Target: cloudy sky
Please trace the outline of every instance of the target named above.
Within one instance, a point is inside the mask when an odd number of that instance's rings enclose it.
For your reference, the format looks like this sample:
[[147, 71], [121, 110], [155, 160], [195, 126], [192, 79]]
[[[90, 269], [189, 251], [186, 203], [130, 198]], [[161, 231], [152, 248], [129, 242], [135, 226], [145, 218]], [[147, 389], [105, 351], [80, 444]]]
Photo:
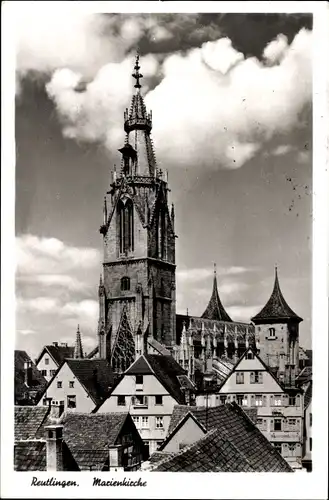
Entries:
[[153, 136], [158, 163], [169, 172], [170, 199], [176, 206], [177, 256], [177, 312], [200, 315], [206, 307], [212, 288], [213, 263], [217, 262], [217, 272], [222, 302], [233, 319], [247, 321], [265, 304], [272, 290], [275, 264], [279, 267], [281, 288], [288, 303], [304, 320], [301, 326], [301, 344], [310, 348], [312, 186], [311, 69], [312, 18], [306, 15], [222, 14], [146, 14], [126, 15], [63, 13], [26, 13], [17, 22], [16, 129], [16, 181], [17, 295], [16, 346], [35, 356], [45, 343], [57, 340], [72, 343], [79, 322], [86, 350], [95, 347], [98, 309], [97, 288], [101, 266], [102, 239], [98, 231], [102, 220], [102, 203], [113, 166], [120, 163], [118, 148], [124, 143], [123, 111], [129, 104], [133, 89], [131, 74], [136, 48], [140, 50], [145, 102], [153, 114]]

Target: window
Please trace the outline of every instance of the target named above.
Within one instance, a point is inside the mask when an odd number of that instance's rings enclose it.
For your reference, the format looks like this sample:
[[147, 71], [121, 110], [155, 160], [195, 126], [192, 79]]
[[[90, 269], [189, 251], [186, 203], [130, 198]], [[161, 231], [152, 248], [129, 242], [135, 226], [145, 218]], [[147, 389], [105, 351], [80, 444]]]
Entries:
[[282, 429], [282, 420], [280, 419], [274, 419], [274, 431], [281, 431]]
[[309, 416], [309, 426], [312, 427], [312, 413], [310, 413]]
[[163, 422], [163, 418], [161, 415], [160, 417], [156, 417], [155, 421], [156, 425], [157, 430], [158, 429], [163, 429], [164, 427]]
[[45, 365], [49, 365], [49, 358], [45, 358]]
[[221, 404], [225, 404], [227, 399], [227, 396], [225, 395], [221, 395], [220, 398], [220, 402]]
[[140, 417], [138, 416], [132, 416], [133, 421], [137, 429], [140, 427]]
[[125, 406], [126, 402], [125, 400], [125, 396], [121, 395], [118, 395], [117, 398], [117, 405], [120, 406]]
[[163, 405], [163, 396], [161, 395], [156, 395], [155, 398], [155, 404], [158, 405]]
[[280, 395], [275, 395], [274, 398], [274, 406], [281, 406], [282, 404], [282, 396]]
[[248, 406], [248, 395], [244, 395], [243, 397], [242, 406]]
[[126, 291], [130, 290], [130, 278], [128, 277], [123, 277], [121, 280], [121, 289], [122, 291]]
[[258, 406], [262, 406], [263, 404], [263, 399], [262, 395], [255, 395], [255, 405]]
[[50, 375], [51, 377], [55, 375], [56, 371], [57, 370], [50, 370]]
[[244, 396], [240, 394], [238, 394], [237, 397], [237, 405], [238, 403], [241, 407], [243, 403], [243, 400]]
[[57, 388], [62, 388], [62, 381], [58, 381], [57, 384]]
[[310, 436], [309, 441], [309, 448], [311, 452], [312, 450], [312, 439]]
[[145, 428], [149, 428], [149, 417], [147, 416], [142, 416], [141, 418], [142, 422], [142, 426], [141, 427], [145, 429]]
[[136, 385], [142, 385], [143, 383], [143, 375], [136, 375]]
[[74, 381], [69, 381], [69, 388], [74, 388]]
[[247, 359], [251, 360], [254, 359], [254, 353], [252, 352], [248, 352], [247, 355]]
[[250, 383], [262, 383], [263, 381], [263, 376], [262, 372], [258, 371], [254, 371], [256, 372], [250, 372]]
[[236, 383], [239, 384], [243, 384], [244, 382], [244, 373], [242, 372], [237, 372], [236, 375]]
[[133, 397], [133, 405], [136, 406], [147, 406], [148, 403], [147, 396], [139, 395], [137, 395]]
[[289, 452], [290, 451], [295, 451], [296, 445], [295, 447], [295, 443], [288, 443]]
[[133, 209], [133, 205], [132, 200], [128, 199], [125, 204], [122, 200], [119, 201], [118, 206], [118, 212], [119, 234], [119, 248], [121, 254], [126, 254], [130, 251], [134, 251], [134, 230]]
[[294, 427], [292, 428], [296, 427], [297, 421], [295, 418], [289, 418], [288, 421], [288, 426], [290, 427]]
[[289, 406], [295, 406], [296, 404], [296, 397], [294, 396], [289, 396]]
[[267, 423], [266, 419], [261, 418], [257, 418], [257, 425], [260, 430], [266, 430], [267, 428]]
[[68, 396], [67, 397], [67, 407], [70, 408], [76, 408], [76, 396], [74, 395], [70, 395]]
[[48, 402], [47, 398], [44, 398], [43, 401], [43, 405], [47, 405], [48, 403]]
[[60, 406], [64, 406], [64, 400], [61, 400], [60, 402]]
[[41, 370], [41, 375], [46, 377], [47, 375], [47, 370]]
[[269, 338], [274, 338], [275, 336], [275, 328], [269, 328]]

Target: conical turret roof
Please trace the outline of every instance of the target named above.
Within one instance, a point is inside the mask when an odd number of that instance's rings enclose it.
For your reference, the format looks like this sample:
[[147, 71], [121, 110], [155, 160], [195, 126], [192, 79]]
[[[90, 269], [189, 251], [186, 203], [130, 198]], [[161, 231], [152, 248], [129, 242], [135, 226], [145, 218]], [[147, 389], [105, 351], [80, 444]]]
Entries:
[[250, 320], [256, 323], [264, 323], [269, 322], [294, 320], [297, 322], [301, 322], [302, 320], [289, 306], [285, 300], [281, 291], [279, 283], [277, 268], [275, 268], [275, 278], [273, 290], [271, 295], [268, 301], [262, 310], [255, 316]]
[[221, 302], [218, 291], [216, 271], [216, 264], [214, 270], [214, 274], [213, 287], [212, 294], [207, 307], [201, 317], [205, 319], [208, 319], [221, 321], [232, 322], [232, 320], [227, 313], [224, 308]]

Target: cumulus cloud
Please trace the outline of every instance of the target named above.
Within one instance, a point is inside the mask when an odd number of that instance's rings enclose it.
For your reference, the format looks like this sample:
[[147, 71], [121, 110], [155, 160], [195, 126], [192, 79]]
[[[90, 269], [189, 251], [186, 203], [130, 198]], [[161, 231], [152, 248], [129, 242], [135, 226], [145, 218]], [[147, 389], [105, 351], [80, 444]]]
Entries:
[[266, 61], [271, 64], [279, 63], [283, 58], [288, 47], [288, 40], [286, 36], [282, 34], [279, 34], [276, 39], [270, 42], [265, 48], [263, 52], [263, 56]]
[[[144, 71], [143, 59], [141, 63], [143, 74], [156, 75], [161, 71], [163, 78], [155, 88], [146, 93], [145, 100], [148, 108], [153, 110], [153, 132], [158, 160], [174, 166], [190, 167], [194, 165], [215, 169], [240, 167], [254, 156], [266, 142], [278, 134], [286, 133], [298, 125], [298, 116], [311, 99], [311, 33], [303, 28], [296, 36], [290, 46], [283, 47], [283, 39], [279, 37], [275, 42], [281, 49], [280, 61], [270, 44], [265, 50], [266, 58], [279, 63], [270, 66], [253, 57], [246, 59], [234, 49], [227, 38], [206, 43], [183, 54], [177, 52], [166, 57], [160, 67], [157, 57], [150, 55]], [[128, 57], [119, 62], [106, 65], [97, 74], [92, 82], [86, 85], [86, 92], [75, 92], [76, 85], [82, 75], [67, 69], [57, 70], [47, 87], [48, 95], [53, 99], [63, 125], [63, 133], [68, 137], [89, 141], [99, 141], [111, 150], [120, 146], [123, 140], [122, 115], [124, 109], [129, 104], [132, 86], [131, 77], [132, 59]]]
[[59, 305], [56, 299], [49, 297], [35, 297], [37, 298], [28, 299], [22, 298], [18, 298], [16, 306], [18, 312], [32, 312], [40, 314], [48, 314], [56, 311]]
[[98, 250], [91, 248], [77, 247], [66, 245], [61, 241], [55, 238], [45, 238], [27, 234], [16, 238], [17, 273], [20, 275], [56, 274], [55, 275], [66, 273], [73, 270], [91, 269], [100, 264], [100, 255]]
[[281, 156], [285, 155], [289, 153], [294, 149], [292, 145], [287, 144], [283, 144], [278, 146], [270, 153], [274, 156]]
[[60, 309], [59, 314], [65, 318], [67, 324], [74, 326], [78, 323], [81, 323], [87, 330], [91, 330], [96, 331], [97, 327], [98, 312], [99, 304], [94, 300], [84, 300], [77, 302], [68, 302]]
[[242, 305], [233, 305], [235, 306], [230, 306], [226, 308], [230, 316], [233, 317], [236, 321], [240, 321], [250, 323], [250, 318], [257, 314], [261, 309], [262, 309], [263, 305], [248, 306]]

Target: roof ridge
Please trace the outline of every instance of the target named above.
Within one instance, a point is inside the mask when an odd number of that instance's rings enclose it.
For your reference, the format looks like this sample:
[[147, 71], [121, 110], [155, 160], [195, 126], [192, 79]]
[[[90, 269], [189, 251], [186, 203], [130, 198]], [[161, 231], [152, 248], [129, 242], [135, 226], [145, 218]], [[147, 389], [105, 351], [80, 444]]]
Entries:
[[175, 457], [175, 458], [185, 453], [190, 450], [201, 442], [205, 440], [217, 432], [217, 428], [214, 428], [207, 432], [203, 437], [191, 444], [185, 447], [172, 455], [168, 457], [166, 457], [162, 460], [159, 461], [148, 469], [150, 471], [159, 466], [165, 463], [170, 461], [171, 459]]

